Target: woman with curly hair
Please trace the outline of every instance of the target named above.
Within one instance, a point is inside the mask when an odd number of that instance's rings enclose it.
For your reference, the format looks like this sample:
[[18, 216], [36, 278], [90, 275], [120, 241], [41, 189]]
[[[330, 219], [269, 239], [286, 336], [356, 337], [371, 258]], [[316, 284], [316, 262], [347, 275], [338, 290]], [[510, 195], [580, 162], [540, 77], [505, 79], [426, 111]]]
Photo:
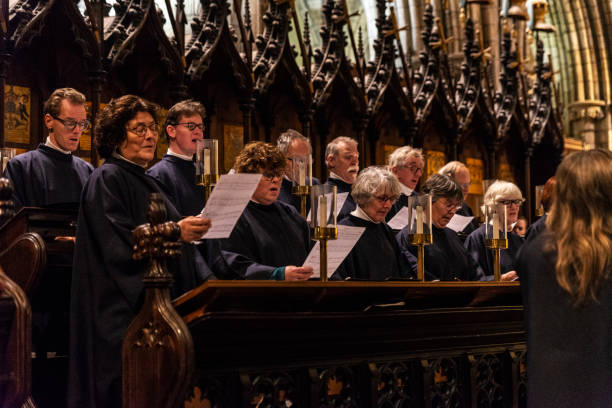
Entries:
[[249, 203], [242, 214], [228, 239], [221, 241], [222, 253], [229, 267], [236, 274], [235, 278], [250, 279], [298, 280], [307, 280], [312, 274], [312, 268], [297, 266], [303, 264], [312, 246], [310, 238], [308, 225], [292, 206], [278, 200], [285, 164], [285, 157], [278, 148], [270, 144], [261, 142], [254, 142], [245, 146], [237, 157], [233, 168], [236, 173], [261, 173], [262, 177]]
[[189, 242], [202, 237], [210, 226], [210, 220], [196, 217], [188, 217], [181, 220], [177, 211], [166, 198], [156, 181], [145, 173], [145, 166], [153, 159], [158, 137], [157, 106], [137, 96], [127, 95], [110, 101], [99, 114], [95, 141], [99, 154], [106, 161], [95, 170], [83, 189], [75, 244], [71, 297], [71, 314], [69, 392], [69, 407], [121, 407], [121, 345], [126, 329], [139, 310], [143, 294], [143, 278], [147, 262], [132, 260], [132, 229], [147, 222], [146, 215], [151, 193], [160, 193], [164, 199], [169, 220], [178, 221], [183, 242], [182, 256], [167, 265], [174, 277], [173, 296], [178, 295], [194, 287], [211, 275], [210, 270]]
[[611, 407], [612, 400], [612, 206], [612, 152], [603, 150], [593, 150], [573, 153], [566, 157], [557, 170], [552, 207], [546, 221], [546, 229], [529, 240], [519, 254], [517, 269], [521, 280], [527, 333], [528, 405], [534, 407]]

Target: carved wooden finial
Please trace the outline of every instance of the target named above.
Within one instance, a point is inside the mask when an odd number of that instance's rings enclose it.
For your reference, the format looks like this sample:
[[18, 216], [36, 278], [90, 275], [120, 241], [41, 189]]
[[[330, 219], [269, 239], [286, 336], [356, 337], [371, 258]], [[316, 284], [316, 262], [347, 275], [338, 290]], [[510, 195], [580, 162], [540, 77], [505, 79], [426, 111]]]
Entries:
[[0, 178], [0, 226], [2, 224], [13, 216], [15, 212], [15, 208], [14, 203], [12, 198], [14, 190], [12, 184], [10, 180], [6, 178]]

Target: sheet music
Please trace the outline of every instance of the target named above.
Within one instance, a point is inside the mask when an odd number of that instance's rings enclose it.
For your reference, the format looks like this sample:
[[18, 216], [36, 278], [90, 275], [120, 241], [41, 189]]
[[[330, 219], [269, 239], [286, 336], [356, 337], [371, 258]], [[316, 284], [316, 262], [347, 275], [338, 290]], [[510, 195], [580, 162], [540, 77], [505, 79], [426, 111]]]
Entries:
[[475, 218], [472, 216], [464, 216], [457, 214], [455, 214], [446, 226], [448, 228], [456, 232], [464, 231], [462, 230]]
[[208, 232], [202, 238], [207, 239], [228, 238], [230, 235], [238, 219], [241, 215], [248, 203], [257, 187], [262, 176], [258, 174], [237, 173], [233, 174], [221, 175], [201, 213], [204, 216], [211, 219], [212, 225]]
[[403, 206], [397, 214], [387, 223], [389, 227], [395, 230], [400, 230], [404, 228], [408, 223], [408, 207], [404, 206]]
[[[346, 193], [340, 193], [336, 195], [336, 203], [337, 213], [339, 213], [342, 208], [342, 207], [347, 199], [349, 192], [344, 192]], [[327, 212], [327, 220], [330, 221], [330, 217], [332, 209], [332, 205], [328, 205]], [[329, 193], [324, 195], [327, 197], [328, 202], [331, 202], [333, 194], [334, 193]], [[311, 211], [310, 209], [306, 219], [310, 224], [311, 218]]]
[[[357, 227], [338, 225], [338, 239], [334, 240], [329, 240], [327, 245], [328, 263], [328, 276], [330, 278], [355, 245], [365, 230], [365, 227]], [[309, 254], [303, 265], [313, 267], [313, 273], [312, 277], [316, 278], [320, 277], [320, 242], [317, 242]]]

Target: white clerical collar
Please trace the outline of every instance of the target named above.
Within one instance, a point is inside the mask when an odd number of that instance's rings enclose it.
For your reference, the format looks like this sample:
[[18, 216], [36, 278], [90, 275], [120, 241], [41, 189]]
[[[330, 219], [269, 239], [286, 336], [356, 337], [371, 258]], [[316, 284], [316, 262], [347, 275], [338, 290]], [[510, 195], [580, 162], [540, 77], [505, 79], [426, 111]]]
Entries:
[[64, 150], [60, 148], [60, 147], [56, 145], [51, 141], [50, 136], [47, 136], [46, 140], [45, 145], [55, 150], [64, 154], [72, 154], [72, 152], [70, 151]]
[[352, 215], [356, 217], [376, 224], [380, 223], [373, 220], [365, 213], [359, 205], [358, 205], [355, 210], [350, 213]]
[[193, 161], [193, 155], [189, 156], [185, 155], [172, 151], [170, 147], [169, 147], [166, 154], [169, 155], [174, 156], [183, 160], [191, 162]]
[[406, 186], [402, 183], [400, 181], [401, 194], [403, 194], [407, 196], [409, 196], [412, 194], [414, 190]]
[[141, 165], [126, 158], [119, 153], [118, 152], [114, 152], [113, 151], [112, 156], [116, 158], [127, 162], [141, 167], [145, 168], [146, 166]]
[[354, 184], [352, 183], [347, 181], [343, 178], [332, 171], [330, 171], [330, 173], [329, 178], [336, 179], [340, 180], [350, 185]]

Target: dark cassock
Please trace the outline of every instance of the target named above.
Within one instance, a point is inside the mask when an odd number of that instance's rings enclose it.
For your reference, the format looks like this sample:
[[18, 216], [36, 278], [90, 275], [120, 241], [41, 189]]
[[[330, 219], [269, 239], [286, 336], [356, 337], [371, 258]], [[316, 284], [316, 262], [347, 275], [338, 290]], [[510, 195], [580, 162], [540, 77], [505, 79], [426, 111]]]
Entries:
[[[386, 222], [388, 222], [404, 207], [408, 207], [408, 198], [412, 196], [418, 196], [418, 193], [401, 184], [400, 184], [402, 191], [399, 198], [393, 205], [386, 217]], [[395, 231], [398, 232], [400, 231]]]
[[530, 236], [534, 235], [534, 236], [539, 234], [546, 229], [546, 218], [547, 218], [546, 214], [544, 214], [535, 222], [528, 227], [525, 237], [526, 241]]
[[93, 167], [85, 161], [69, 153], [64, 153], [44, 144], [39, 144], [37, 149], [17, 156], [9, 161], [4, 172], [4, 176], [12, 181], [15, 190], [14, 197], [16, 209], [23, 207], [37, 207], [64, 206], [77, 209], [80, 200], [82, 188], [93, 171]]
[[[470, 222], [460, 233], [464, 236], [467, 236], [477, 229], [479, 225], [478, 221], [474, 218]], [[463, 201], [460, 209], [456, 211], [456, 214], [467, 217], [474, 217], [472, 209]]]
[[[301, 197], [292, 193], [293, 182], [286, 177], [283, 177], [280, 192], [277, 200], [281, 201], [288, 204], [292, 205], [297, 211], [299, 214], [301, 207]], [[310, 209], [310, 196], [307, 196], [306, 205], [306, 213], [308, 213]], [[313, 177], [313, 185], [319, 185], [320, 181], [316, 178]], [[308, 184], [308, 177], [306, 181]]]
[[[117, 157], [110, 157], [103, 165], [96, 169], [84, 187], [79, 215], [74, 255], [71, 297], [71, 333], [69, 373], [69, 407], [121, 407], [121, 350], [123, 337], [127, 328], [140, 309], [143, 299], [143, 280], [147, 262], [132, 260], [133, 247], [132, 231], [135, 227], [148, 222], [146, 215], [151, 193], [160, 193], [164, 198], [169, 220], [176, 221], [180, 219], [180, 214], [166, 198], [156, 180], [145, 174], [144, 168]], [[192, 245], [183, 243], [181, 257], [168, 261], [168, 268], [174, 279], [171, 295], [175, 297], [195, 287], [211, 276], [211, 272]]]
[[[493, 256], [493, 251], [485, 246], [485, 223], [468, 236], [464, 244], [464, 246], [472, 257], [483, 271], [486, 279], [490, 279], [494, 274]], [[508, 231], [507, 235], [508, 241], [508, 248], [501, 251], [501, 275], [516, 269], [516, 259], [518, 252], [525, 240], [513, 232]]]
[[[439, 228], [432, 224], [432, 232], [433, 244], [425, 246], [425, 275], [427, 280], [453, 281], [457, 280], [462, 281], [478, 281], [484, 279], [484, 273], [472, 257], [464, 247], [462, 242], [455, 232], [448, 228]], [[415, 263], [417, 259], [417, 246], [411, 245], [409, 237], [409, 228], [405, 227], [400, 231], [396, 237], [400, 247], [408, 259]]]
[[612, 407], [612, 279], [608, 278], [601, 286], [596, 301], [589, 299], [578, 307], [574, 305], [572, 297], [558, 285], [555, 272], [556, 256], [545, 249], [553, 240], [552, 233], [545, 231], [540, 234], [531, 236], [522, 249], [517, 260], [517, 272], [521, 281], [527, 335], [528, 399], [529, 406], [541, 408], [576, 407]]
[[[350, 278], [364, 280], [382, 281], [395, 278], [404, 279], [414, 277], [413, 270], [416, 271], [416, 265], [410, 265], [401, 250], [390, 227], [384, 222], [376, 223], [356, 216], [351, 213], [338, 224], [356, 227], [365, 227], [365, 230], [353, 248], [332, 276], [331, 280], [343, 280]], [[359, 209], [355, 212], [360, 213]]]
[[337, 209], [337, 219], [338, 221], [348, 216], [351, 212], [355, 210], [356, 204], [351, 194], [352, 185], [340, 179], [336, 178], [329, 178], [324, 184], [338, 187], [337, 188], [337, 194], [349, 192], [348, 196], [341, 209]]
[[311, 240], [308, 224], [292, 206], [276, 200], [273, 204], [265, 205], [250, 201], [242, 214], [228, 239], [220, 240], [223, 257], [230, 269], [234, 274], [233, 278], [244, 279], [273, 279], [280, 280], [284, 279], [284, 267], [290, 265], [301, 266], [305, 260], [313, 244]]

